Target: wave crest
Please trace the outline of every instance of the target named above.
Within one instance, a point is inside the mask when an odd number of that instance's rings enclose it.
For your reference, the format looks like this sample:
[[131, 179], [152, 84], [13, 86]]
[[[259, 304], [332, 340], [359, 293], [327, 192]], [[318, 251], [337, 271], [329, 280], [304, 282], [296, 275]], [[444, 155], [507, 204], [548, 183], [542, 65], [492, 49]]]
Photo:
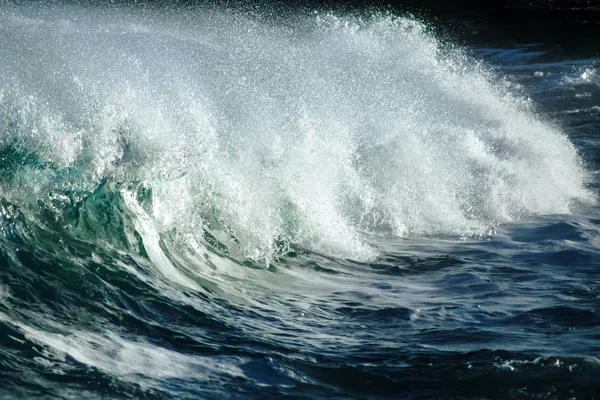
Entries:
[[125, 15], [103, 9], [68, 7], [59, 9], [16, 8], [0, 12], [0, 150], [3, 156], [2, 172], [11, 171], [0, 179], [0, 195], [19, 203], [28, 203], [53, 191], [82, 190], [92, 192], [103, 182], [119, 182], [123, 188], [129, 184], [152, 193], [141, 203], [159, 233], [175, 229], [205, 241], [207, 232], [235, 250], [239, 256], [268, 261], [290, 245], [337, 257], [367, 260], [377, 253], [361, 234], [392, 234], [401, 236], [486, 234], [495, 224], [514, 221], [528, 215], [567, 212], [574, 202], [595, 200], [585, 187], [586, 173], [573, 145], [560, 130], [536, 116], [525, 97], [512, 93], [505, 82], [468, 57], [441, 44], [417, 22], [384, 14], [361, 18], [325, 14], [272, 23], [230, 12], [208, 12], [183, 18], [175, 12], [159, 14], [129, 12]]

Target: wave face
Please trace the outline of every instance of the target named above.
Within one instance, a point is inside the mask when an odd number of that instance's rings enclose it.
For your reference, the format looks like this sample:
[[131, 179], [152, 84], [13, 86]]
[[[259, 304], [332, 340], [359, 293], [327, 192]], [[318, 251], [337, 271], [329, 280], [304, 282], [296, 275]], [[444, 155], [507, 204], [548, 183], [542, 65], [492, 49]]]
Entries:
[[102, 190], [113, 190], [124, 206], [160, 235], [173, 232], [206, 244], [208, 236], [227, 247], [234, 258], [267, 262], [292, 247], [337, 257], [367, 261], [378, 253], [363, 235], [382, 234], [402, 237], [483, 235], [497, 224], [537, 214], [567, 213], [574, 202], [593, 200], [585, 187], [586, 173], [575, 149], [561, 131], [538, 116], [529, 101], [501, 79], [459, 51], [442, 45], [418, 22], [383, 14], [361, 18], [318, 14], [273, 22], [232, 12], [206, 11], [202, 13], [158, 12], [66, 6], [59, 8], [6, 8], [0, 15], [0, 150], [2, 157], [1, 196], [13, 205], [38, 212], [40, 203], [59, 220], [66, 220], [67, 209]]

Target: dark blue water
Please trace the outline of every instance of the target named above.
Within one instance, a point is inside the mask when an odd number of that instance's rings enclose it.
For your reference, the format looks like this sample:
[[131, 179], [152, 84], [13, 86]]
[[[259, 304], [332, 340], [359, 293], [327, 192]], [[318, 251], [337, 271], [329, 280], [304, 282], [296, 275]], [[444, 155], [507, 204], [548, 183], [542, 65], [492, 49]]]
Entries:
[[296, 11], [274, 18], [215, 7], [173, 8], [2, 5], [0, 15], [0, 398], [62, 399], [377, 398], [430, 399], [594, 399], [600, 392], [600, 209], [597, 204], [600, 164], [600, 50], [583, 34], [581, 52], [568, 52], [570, 41], [504, 35], [470, 20], [455, 38], [441, 27], [386, 13], [346, 14]]

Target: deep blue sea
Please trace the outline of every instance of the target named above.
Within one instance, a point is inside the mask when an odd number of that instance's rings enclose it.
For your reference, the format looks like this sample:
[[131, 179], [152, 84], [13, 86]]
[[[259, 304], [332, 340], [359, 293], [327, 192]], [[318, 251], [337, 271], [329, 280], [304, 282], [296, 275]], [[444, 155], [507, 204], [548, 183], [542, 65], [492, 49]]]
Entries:
[[170, 6], [9, 3], [0, 3], [0, 399], [599, 399], [600, 390], [600, 38], [583, 34], [564, 42], [558, 34], [523, 35], [509, 27], [464, 20], [458, 33], [455, 19], [413, 17], [396, 11], [247, 10], [222, 5]]

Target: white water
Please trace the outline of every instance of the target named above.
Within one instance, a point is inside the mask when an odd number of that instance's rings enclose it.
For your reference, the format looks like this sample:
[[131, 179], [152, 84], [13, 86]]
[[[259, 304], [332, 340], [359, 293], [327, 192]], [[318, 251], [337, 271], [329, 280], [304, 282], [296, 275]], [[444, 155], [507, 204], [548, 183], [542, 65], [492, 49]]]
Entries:
[[[276, 24], [230, 12], [159, 13], [72, 7], [46, 9], [3, 8], [0, 12], [0, 151], [12, 146], [25, 149], [53, 168], [23, 168], [19, 175], [0, 188], [1, 195], [17, 202], [33, 201], [49, 191], [70, 188], [92, 190], [103, 180], [129, 182], [152, 189], [152, 201], [143, 205], [151, 219], [141, 218], [159, 234], [174, 229], [190, 236], [208, 230], [229, 246], [232, 255], [267, 261], [289, 244], [332, 256], [365, 260], [377, 253], [362, 237], [362, 233], [396, 235], [401, 237], [486, 234], [498, 223], [514, 221], [536, 214], [568, 213], [573, 203], [594, 201], [585, 187], [586, 173], [573, 146], [561, 131], [538, 117], [527, 99], [509, 92], [508, 84], [459, 52], [444, 47], [415, 22], [385, 15], [362, 19], [327, 15], [300, 17]], [[72, 167], [77, 173], [59, 173]]]
[[141, 385], [144, 389], [155, 386], [157, 380], [183, 377], [203, 382], [227, 378], [245, 376], [239, 366], [249, 360], [236, 357], [212, 357], [183, 354], [147, 343], [134, 342], [123, 338], [113, 332], [102, 334], [78, 330], [73, 330], [55, 323], [46, 322], [53, 326], [53, 330], [65, 333], [53, 333], [39, 330], [20, 322], [14, 321], [0, 311], [0, 322], [8, 323], [22, 332], [26, 338], [44, 347], [44, 351], [34, 360], [40, 365], [56, 372], [70, 368], [66, 362], [67, 356], [79, 362], [120, 378]]

